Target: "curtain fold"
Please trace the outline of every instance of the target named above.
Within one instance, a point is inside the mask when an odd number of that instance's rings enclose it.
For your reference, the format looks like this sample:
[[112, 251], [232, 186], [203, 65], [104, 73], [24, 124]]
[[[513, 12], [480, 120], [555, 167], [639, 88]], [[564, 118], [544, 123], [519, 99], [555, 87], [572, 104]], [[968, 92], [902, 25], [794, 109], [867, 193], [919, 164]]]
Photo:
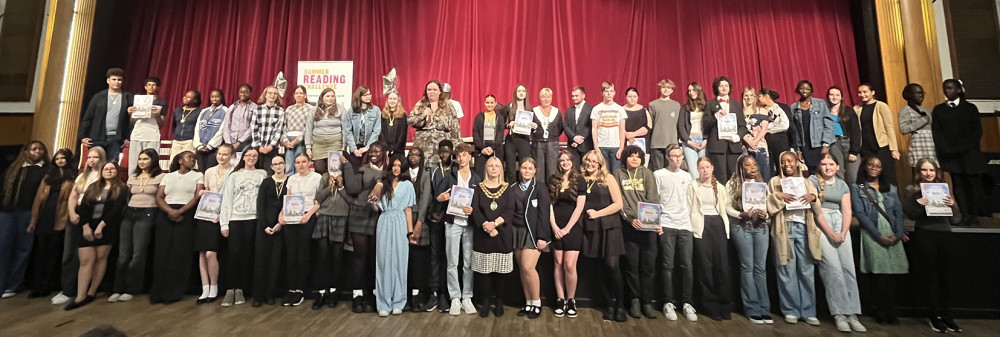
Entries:
[[[554, 91], [554, 105], [562, 110], [571, 105], [570, 89], [577, 84], [587, 88], [591, 104], [600, 100], [599, 84], [607, 79], [618, 86], [617, 102], [624, 103], [624, 88], [635, 86], [644, 105], [658, 96], [657, 81], [666, 77], [678, 84], [673, 98], [684, 103], [687, 83], [702, 82], [708, 94], [712, 79], [723, 74], [731, 78], [735, 97], [744, 86], [766, 87], [779, 91], [784, 102], [793, 100], [796, 81], [807, 78], [814, 83], [818, 98], [833, 84], [851, 93], [858, 84], [858, 68], [847, 0], [700, 0], [418, 0], [176, 0], [124, 2], [128, 25], [116, 33], [126, 57], [127, 89], [141, 93], [144, 77], [162, 77], [161, 95], [175, 108], [186, 90], [199, 89], [206, 105], [210, 89], [224, 89], [228, 103], [236, 99], [237, 86], [247, 82], [254, 87], [253, 100], [280, 70], [290, 82], [285, 104], [290, 104], [298, 60], [354, 60], [354, 86], [365, 85], [375, 92], [375, 103], [382, 106], [381, 77], [393, 67], [398, 68], [400, 96], [409, 111], [430, 79], [451, 83], [454, 99], [461, 102], [466, 116], [461, 120], [464, 136], [471, 136], [471, 124], [486, 94], [495, 94], [503, 104], [511, 101], [514, 85], [526, 84], [532, 105], [538, 104], [538, 91], [546, 86]], [[165, 140], [171, 137], [171, 124], [161, 130]]]

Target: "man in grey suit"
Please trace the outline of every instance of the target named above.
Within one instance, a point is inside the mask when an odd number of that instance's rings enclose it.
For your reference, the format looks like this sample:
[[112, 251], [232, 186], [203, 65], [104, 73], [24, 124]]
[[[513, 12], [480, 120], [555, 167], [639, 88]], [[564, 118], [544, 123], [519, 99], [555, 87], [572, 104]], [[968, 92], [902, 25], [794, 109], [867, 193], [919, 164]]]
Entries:
[[592, 149], [591, 122], [590, 116], [593, 108], [594, 107], [585, 101], [585, 89], [581, 86], [575, 86], [572, 91], [572, 96], [573, 106], [566, 109], [564, 124], [564, 132], [567, 137], [567, 149], [576, 156], [572, 159], [578, 168], [581, 163], [581, 157]]

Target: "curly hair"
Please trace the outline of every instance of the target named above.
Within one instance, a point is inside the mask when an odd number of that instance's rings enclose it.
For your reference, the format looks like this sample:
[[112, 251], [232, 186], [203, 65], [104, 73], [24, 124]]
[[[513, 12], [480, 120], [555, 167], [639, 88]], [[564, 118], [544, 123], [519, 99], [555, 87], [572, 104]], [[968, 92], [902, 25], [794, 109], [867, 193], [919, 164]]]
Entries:
[[[582, 178], [580, 171], [571, 166], [569, 170], [564, 170], [560, 164], [556, 171], [549, 179], [548, 185], [550, 193], [551, 200], [556, 200], [557, 197], [564, 182], [564, 176], [566, 176], [566, 181], [568, 185], [567, 189], [572, 199], [576, 199], [578, 195], [577, 187]], [[560, 159], [565, 154], [571, 161], [574, 156], [569, 150], [562, 150], [559, 155]]]

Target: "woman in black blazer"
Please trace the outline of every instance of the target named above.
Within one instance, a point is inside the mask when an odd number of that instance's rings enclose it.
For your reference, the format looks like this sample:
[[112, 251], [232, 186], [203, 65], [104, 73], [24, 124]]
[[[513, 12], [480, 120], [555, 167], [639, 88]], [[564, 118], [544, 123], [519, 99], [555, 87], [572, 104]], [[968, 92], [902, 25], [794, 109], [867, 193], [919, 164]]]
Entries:
[[979, 223], [978, 216], [981, 212], [981, 203], [980, 196], [984, 195], [982, 179], [981, 175], [986, 173], [986, 162], [979, 146], [983, 132], [981, 118], [977, 106], [965, 100], [964, 88], [958, 80], [948, 79], [943, 82], [943, 90], [947, 101], [936, 106], [932, 112], [932, 131], [937, 157], [943, 170], [950, 173], [953, 179], [954, 195], [963, 217], [959, 225], [977, 226]]
[[[504, 114], [496, 110], [497, 106], [497, 102], [494, 95], [490, 94], [485, 97], [484, 101], [485, 111], [481, 112], [475, 117], [473, 125], [473, 144], [475, 148], [473, 155], [474, 161], [474, 170], [480, 177], [485, 176], [485, 163], [490, 157], [504, 158], [504, 148], [503, 144], [506, 118]], [[492, 139], [486, 139], [486, 132], [488, 125], [493, 131], [493, 135]]]
[[541, 251], [545, 249], [551, 240], [552, 230], [550, 224], [550, 197], [547, 185], [542, 181], [536, 178], [536, 169], [535, 160], [529, 157], [520, 162], [517, 175], [519, 179], [508, 188], [507, 194], [511, 196], [514, 201], [513, 215], [510, 220], [514, 254], [520, 269], [520, 278], [525, 297], [526, 305], [518, 312], [518, 316], [527, 316], [531, 318], [538, 318], [541, 312], [540, 287], [539, 276], [536, 267]]

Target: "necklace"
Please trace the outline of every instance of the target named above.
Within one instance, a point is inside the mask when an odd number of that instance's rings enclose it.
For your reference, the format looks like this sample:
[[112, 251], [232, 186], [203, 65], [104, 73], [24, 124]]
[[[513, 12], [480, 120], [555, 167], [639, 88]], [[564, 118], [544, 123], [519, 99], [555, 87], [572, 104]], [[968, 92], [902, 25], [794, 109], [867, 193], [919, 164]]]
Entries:
[[219, 186], [210, 186], [210, 187], [212, 191], [221, 190], [221, 186], [224, 181], [224, 177], [228, 172], [228, 168], [224, 169], [220, 166], [216, 166], [216, 178], [215, 183]]
[[284, 187], [287, 180], [283, 180], [280, 182], [275, 181], [275, 187], [276, 197], [279, 197], [279, 199], [281, 195], [281, 191], [285, 188]]
[[186, 119], [194, 110], [192, 107], [190, 110], [187, 108], [181, 108], [183, 109], [182, 116], [180, 120], [181, 124], [185, 123]]
[[497, 192], [491, 192], [488, 187], [484, 185], [482, 190], [485, 196], [492, 199], [490, 206], [491, 210], [495, 210], [498, 208], [497, 199], [502, 196], [505, 191], [510, 184], [505, 183], [501, 183]]
[[[145, 187], [149, 179], [150, 179], [149, 176], [144, 173], [142, 174], [141, 174], [139, 178], [140, 184], [140, 188], [139, 190], [141, 194], [143, 190], [144, 192], [144, 187]], [[145, 174], [145, 178], [144, 176]]]
[[119, 93], [117, 94], [110, 94], [108, 95], [112, 96], [112, 105], [118, 104], [119, 99], [121, 98], [121, 94]]
[[[597, 180], [595, 178], [588, 183], [587, 190], [588, 195], [590, 192], [591, 194], [592, 187], [596, 184]], [[588, 180], [590, 180], [589, 177]]]

